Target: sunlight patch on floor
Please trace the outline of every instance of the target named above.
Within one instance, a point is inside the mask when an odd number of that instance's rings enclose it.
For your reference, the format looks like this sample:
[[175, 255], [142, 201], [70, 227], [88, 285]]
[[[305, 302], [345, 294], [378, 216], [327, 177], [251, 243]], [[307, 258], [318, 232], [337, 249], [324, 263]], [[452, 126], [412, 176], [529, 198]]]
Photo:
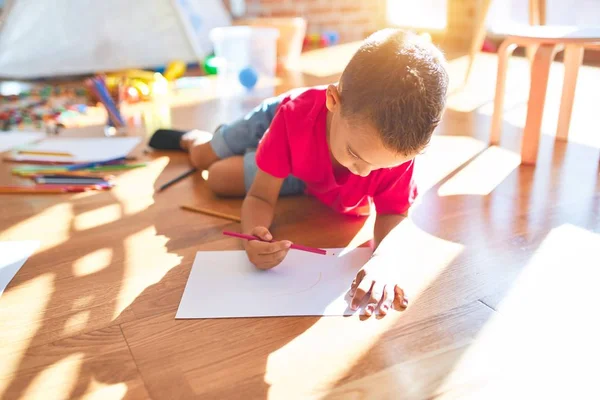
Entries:
[[125, 250], [124, 271], [121, 280], [121, 288], [116, 300], [116, 307], [113, 315], [113, 319], [117, 317], [122, 312], [148, 287], [160, 281], [166, 274], [170, 270], [180, 264], [182, 257], [168, 252], [166, 245], [169, 240], [166, 236], [157, 235], [156, 229], [153, 225], [127, 237], [124, 241]]
[[[49, 273], [40, 275], [12, 288], [4, 293], [0, 299], [0, 319], [3, 323], [4, 328], [0, 332], [0, 360], [0, 399], [7, 388], [10, 378], [14, 374], [32, 339], [42, 324], [48, 302], [54, 291], [54, 275]], [[24, 302], [23, 299], [35, 299], [35, 301]]]
[[41, 246], [35, 253], [40, 253], [64, 243], [69, 239], [73, 214], [72, 205], [69, 203], [60, 203], [41, 211], [33, 216], [22, 221], [0, 233], [0, 240], [40, 240]]
[[454, 398], [463, 388], [470, 387], [469, 394], [473, 398], [584, 398], [597, 391], [597, 361], [600, 357], [600, 319], [597, 308], [597, 288], [600, 277], [598, 254], [600, 247], [600, 235], [569, 224], [553, 228], [497, 306], [498, 313], [486, 323], [474, 342], [467, 350], [438, 391], [442, 395], [438, 398]]
[[98, 381], [92, 377], [92, 380], [86, 394], [82, 398], [82, 400], [93, 400], [116, 399], [123, 399], [127, 393], [128, 389], [127, 384], [123, 382], [114, 384], [106, 384]]
[[84, 356], [83, 352], [77, 352], [67, 356], [46, 368], [37, 375], [28, 387], [22, 398], [40, 399], [47, 398], [47, 393], [52, 393], [58, 399], [64, 399], [68, 398], [72, 390], [76, 386]]
[[418, 189], [421, 196], [453, 172], [462, 165], [474, 157], [486, 148], [487, 144], [474, 138], [463, 136], [434, 136], [424, 154], [419, 156], [416, 160], [415, 167], [415, 179], [418, 185]]
[[305, 74], [317, 77], [325, 77], [335, 75], [342, 73], [347, 64], [361, 44], [359, 41], [326, 48], [308, 51], [303, 53], [300, 58], [295, 69]]
[[65, 336], [72, 336], [82, 331], [87, 326], [91, 312], [90, 310], [85, 310], [71, 315], [64, 323], [63, 334]]
[[487, 149], [465, 167], [440, 186], [437, 192], [439, 196], [474, 195], [480, 195], [485, 196], [489, 194], [509, 176], [520, 164], [520, 155], [498, 147], [494, 146]]
[[81, 231], [90, 229], [117, 221], [122, 217], [121, 210], [121, 206], [118, 204], [111, 204], [96, 209], [84, 212], [75, 216], [73, 223], [76, 230]]
[[109, 266], [111, 262], [113, 254], [113, 250], [110, 248], [102, 248], [87, 254], [74, 261], [73, 266], [73, 276], [79, 277], [89, 275], [97, 272]]
[[153, 198], [155, 182], [169, 162], [169, 157], [161, 157], [154, 160], [150, 161], [146, 167], [128, 171], [118, 177], [116, 181], [117, 185], [113, 188], [111, 192], [121, 206], [125, 215], [132, 215], [141, 212], [155, 203]]

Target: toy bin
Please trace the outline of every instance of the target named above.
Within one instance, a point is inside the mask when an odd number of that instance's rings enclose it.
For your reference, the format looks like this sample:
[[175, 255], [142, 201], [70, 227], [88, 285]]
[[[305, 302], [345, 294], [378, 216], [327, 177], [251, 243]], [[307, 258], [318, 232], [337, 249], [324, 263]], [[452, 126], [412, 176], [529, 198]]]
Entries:
[[275, 76], [277, 60], [277, 41], [279, 34], [278, 29], [246, 26], [218, 27], [210, 31], [210, 38], [213, 43], [218, 72], [218, 80], [228, 88], [234, 90], [252, 90], [255, 86], [270, 85]]

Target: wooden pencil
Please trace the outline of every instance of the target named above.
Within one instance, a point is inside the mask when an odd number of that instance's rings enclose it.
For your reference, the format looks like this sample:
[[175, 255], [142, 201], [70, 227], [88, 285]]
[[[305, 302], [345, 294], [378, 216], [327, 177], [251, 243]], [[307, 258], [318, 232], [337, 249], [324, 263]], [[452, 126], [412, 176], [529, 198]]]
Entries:
[[17, 152], [20, 155], [29, 155], [48, 156], [52, 156], [69, 157], [73, 157], [73, 154], [66, 152], [51, 151], [35, 150], [21, 150]]
[[208, 209], [194, 206], [186, 205], [182, 205], [181, 208], [186, 210], [200, 213], [221, 218], [230, 220], [236, 222], [241, 222], [241, 218], [237, 216], [232, 215], [223, 213]]

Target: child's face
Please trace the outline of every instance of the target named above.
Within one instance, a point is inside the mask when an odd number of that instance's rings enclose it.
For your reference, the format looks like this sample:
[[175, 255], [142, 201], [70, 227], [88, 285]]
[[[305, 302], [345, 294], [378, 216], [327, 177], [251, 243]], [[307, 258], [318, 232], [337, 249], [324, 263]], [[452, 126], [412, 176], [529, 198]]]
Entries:
[[383, 168], [390, 168], [398, 166], [414, 158], [416, 154], [408, 156], [394, 152], [384, 147], [377, 130], [369, 122], [358, 122], [341, 117], [340, 99], [339, 93], [334, 85], [330, 85], [327, 91], [327, 107], [331, 114], [329, 121], [329, 145], [331, 153], [337, 162], [354, 174], [365, 177], [369, 175], [371, 171]]

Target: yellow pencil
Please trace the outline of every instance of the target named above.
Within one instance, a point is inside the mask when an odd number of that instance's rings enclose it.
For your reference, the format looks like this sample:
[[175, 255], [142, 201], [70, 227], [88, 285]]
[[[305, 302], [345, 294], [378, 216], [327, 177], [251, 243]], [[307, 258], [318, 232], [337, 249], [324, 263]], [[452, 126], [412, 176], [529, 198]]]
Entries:
[[64, 152], [47, 151], [39, 150], [19, 150], [18, 153], [20, 155], [29, 155], [48, 156], [69, 157], [73, 157], [72, 153]]
[[192, 211], [212, 216], [218, 217], [236, 222], [241, 222], [241, 218], [236, 216], [215, 211], [209, 209], [192, 206], [186, 205], [182, 205], [181, 208], [190, 211]]

